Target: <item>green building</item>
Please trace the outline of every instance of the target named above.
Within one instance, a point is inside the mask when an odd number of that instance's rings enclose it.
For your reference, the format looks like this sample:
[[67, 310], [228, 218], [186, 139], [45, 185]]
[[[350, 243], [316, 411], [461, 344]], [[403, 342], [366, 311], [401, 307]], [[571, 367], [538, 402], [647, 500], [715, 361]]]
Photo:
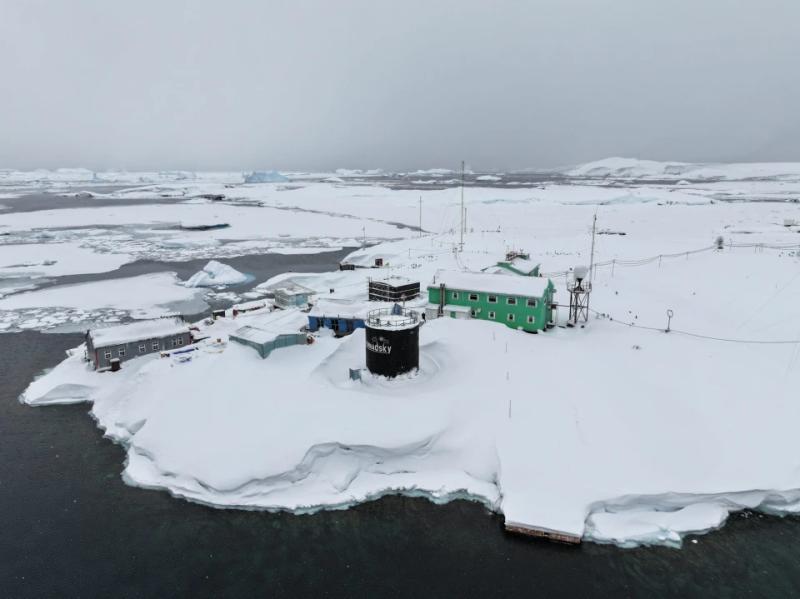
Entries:
[[512, 328], [533, 332], [546, 329], [554, 324], [553, 311], [555, 287], [549, 279], [539, 277], [450, 271], [437, 271], [432, 284], [428, 286], [428, 304], [425, 317], [432, 318], [443, 316], [457, 318], [473, 318], [501, 322]]
[[520, 276], [527, 276], [538, 277], [539, 275], [540, 265], [523, 259], [515, 259], [513, 260], [497, 262], [497, 267], [505, 270]]
[[523, 251], [511, 250], [506, 253], [505, 260], [497, 262], [496, 264], [482, 269], [482, 272], [495, 273], [500, 273], [504, 274], [510, 272], [516, 275], [538, 277], [540, 274], [540, 264], [531, 261], [529, 254]]

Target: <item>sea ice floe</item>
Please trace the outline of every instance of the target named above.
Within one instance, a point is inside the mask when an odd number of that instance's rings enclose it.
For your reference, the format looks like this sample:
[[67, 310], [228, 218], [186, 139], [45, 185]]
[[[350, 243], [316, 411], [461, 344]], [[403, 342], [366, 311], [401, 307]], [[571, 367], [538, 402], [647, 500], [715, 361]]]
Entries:
[[208, 308], [201, 291], [182, 286], [174, 273], [169, 272], [67, 285], [62, 285], [16, 294], [0, 299], [0, 321], [6, 325], [6, 329], [50, 328], [71, 323], [75, 324], [98, 320], [109, 322], [123, 317], [142, 318], [152, 318], [176, 312], [191, 314], [201, 312]]

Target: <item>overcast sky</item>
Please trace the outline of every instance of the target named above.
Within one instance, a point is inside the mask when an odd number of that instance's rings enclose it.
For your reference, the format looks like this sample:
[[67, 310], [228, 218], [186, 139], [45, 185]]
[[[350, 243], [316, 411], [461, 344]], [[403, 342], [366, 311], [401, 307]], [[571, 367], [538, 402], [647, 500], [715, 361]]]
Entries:
[[800, 160], [800, 0], [615, 0], [441, 1], [113, 0], [0, 0], [0, 168], [83, 166], [95, 169], [323, 169], [346, 167], [406, 169], [457, 165], [461, 159], [479, 170], [565, 165], [616, 155], [667, 161]]

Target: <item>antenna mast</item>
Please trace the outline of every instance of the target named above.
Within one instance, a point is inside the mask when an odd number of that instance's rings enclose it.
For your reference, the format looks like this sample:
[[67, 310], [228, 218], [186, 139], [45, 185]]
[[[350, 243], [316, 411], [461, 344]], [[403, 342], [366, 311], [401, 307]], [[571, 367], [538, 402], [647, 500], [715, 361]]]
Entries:
[[590, 282], [593, 277], [594, 252], [595, 248], [595, 237], [596, 229], [597, 213], [595, 212], [593, 219], [592, 233], [591, 252], [590, 256], [589, 277]]
[[421, 238], [423, 233], [422, 224], [422, 195], [420, 195], [419, 202], [419, 237]]
[[594, 261], [595, 242], [596, 232], [597, 210], [593, 216], [592, 237], [589, 272], [588, 291], [586, 294], [586, 300], [585, 307], [586, 311], [585, 316], [585, 321], [588, 320], [588, 316], [590, 296], [590, 292], [592, 288]]
[[465, 164], [463, 160], [461, 162], [461, 209], [460, 207], [461, 214], [460, 237], [460, 250], [463, 251], [463, 247], [464, 243], [463, 239], [464, 237], [464, 178]]

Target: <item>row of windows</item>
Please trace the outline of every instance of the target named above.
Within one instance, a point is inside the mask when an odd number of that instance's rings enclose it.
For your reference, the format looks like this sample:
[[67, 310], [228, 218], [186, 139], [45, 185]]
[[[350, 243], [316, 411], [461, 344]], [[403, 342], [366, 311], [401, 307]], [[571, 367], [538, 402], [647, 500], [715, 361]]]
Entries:
[[[171, 346], [173, 347], [183, 346], [185, 340], [181, 337], [171, 339]], [[147, 352], [147, 347], [145, 343], [142, 343], [137, 347], [140, 354]], [[159, 351], [161, 347], [160, 342], [156, 341], [152, 343], [152, 351]], [[104, 353], [105, 360], [109, 360], [113, 358], [113, 352], [107, 349]], [[118, 356], [121, 358], [125, 357], [126, 353], [125, 347], [118, 350]]]
[[[507, 316], [507, 322], [515, 322], [515, 315], [510, 312]], [[492, 320], [496, 320], [496, 313], [493, 311], [488, 311], [488, 318]], [[526, 320], [527, 324], [534, 324], [535, 320], [534, 316], [527, 316]]]
[[[527, 307], [535, 308], [537, 305], [537, 300], [534, 298], [525, 298]], [[477, 302], [480, 301], [480, 294], [476, 293], [470, 293], [468, 296], [469, 301]], [[508, 296], [506, 300], [507, 305], [516, 305], [518, 297]], [[487, 295], [487, 299], [488, 303], [498, 303], [498, 295]], [[451, 291], [451, 298], [455, 300], [459, 299], [459, 291]]]

